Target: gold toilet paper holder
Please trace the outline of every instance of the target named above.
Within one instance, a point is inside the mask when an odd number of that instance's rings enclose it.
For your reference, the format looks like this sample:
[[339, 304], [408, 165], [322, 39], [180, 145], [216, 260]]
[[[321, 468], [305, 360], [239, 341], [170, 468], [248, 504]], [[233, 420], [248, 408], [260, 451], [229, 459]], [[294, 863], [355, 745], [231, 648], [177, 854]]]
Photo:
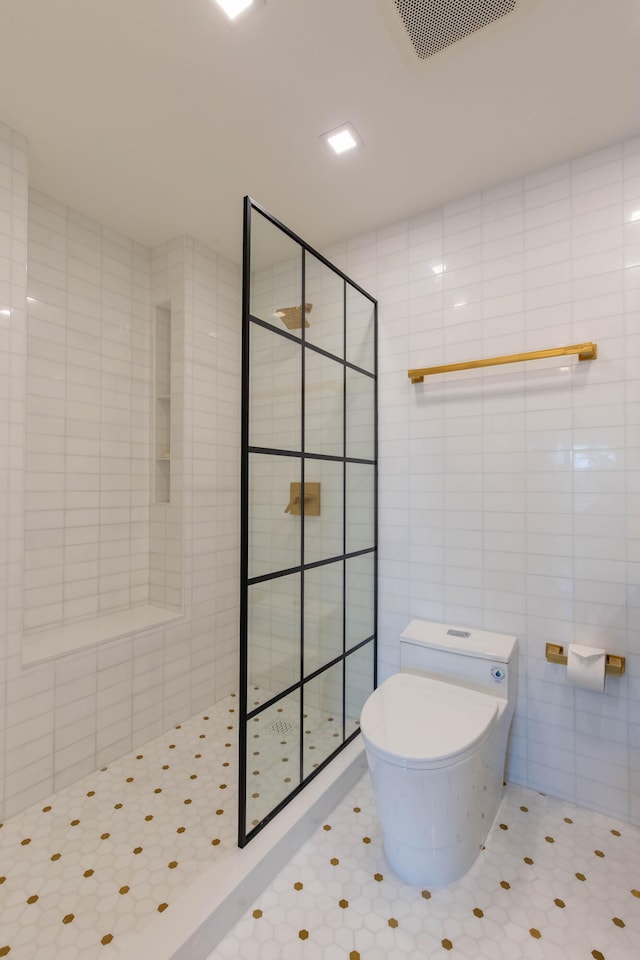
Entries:
[[[624, 674], [626, 669], [626, 657], [607, 653], [605, 659], [605, 674], [620, 676]], [[564, 646], [553, 643], [546, 643], [545, 654], [547, 661], [554, 663], [567, 665], [567, 656], [564, 652]]]

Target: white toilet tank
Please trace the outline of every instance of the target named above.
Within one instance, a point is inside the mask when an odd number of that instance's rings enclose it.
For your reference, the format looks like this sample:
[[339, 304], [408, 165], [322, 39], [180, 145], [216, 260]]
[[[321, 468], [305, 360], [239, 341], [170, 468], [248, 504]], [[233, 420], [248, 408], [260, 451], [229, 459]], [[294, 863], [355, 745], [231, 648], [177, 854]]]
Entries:
[[512, 707], [515, 702], [517, 679], [517, 637], [416, 619], [410, 622], [400, 637], [400, 671], [409, 673], [413, 672], [422, 673], [434, 678], [475, 689], [509, 701]]

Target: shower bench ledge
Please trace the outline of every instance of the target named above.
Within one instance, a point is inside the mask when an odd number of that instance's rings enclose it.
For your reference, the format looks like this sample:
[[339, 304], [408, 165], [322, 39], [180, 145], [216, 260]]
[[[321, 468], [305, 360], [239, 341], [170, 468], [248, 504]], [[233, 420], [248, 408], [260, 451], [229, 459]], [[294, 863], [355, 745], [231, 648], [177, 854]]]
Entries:
[[139, 606], [110, 613], [69, 624], [46, 629], [24, 635], [22, 641], [22, 665], [28, 666], [92, 647], [101, 643], [150, 630], [180, 619], [183, 615], [180, 611], [163, 608], [149, 604]]

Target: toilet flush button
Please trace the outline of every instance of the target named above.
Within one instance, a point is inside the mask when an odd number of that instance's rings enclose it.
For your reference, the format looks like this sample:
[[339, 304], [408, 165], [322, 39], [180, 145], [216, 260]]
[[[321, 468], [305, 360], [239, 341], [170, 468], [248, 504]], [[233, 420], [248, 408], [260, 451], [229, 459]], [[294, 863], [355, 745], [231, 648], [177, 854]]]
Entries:
[[491, 675], [495, 682], [503, 682], [506, 676], [506, 672], [503, 668], [499, 667], [493, 667], [491, 670]]

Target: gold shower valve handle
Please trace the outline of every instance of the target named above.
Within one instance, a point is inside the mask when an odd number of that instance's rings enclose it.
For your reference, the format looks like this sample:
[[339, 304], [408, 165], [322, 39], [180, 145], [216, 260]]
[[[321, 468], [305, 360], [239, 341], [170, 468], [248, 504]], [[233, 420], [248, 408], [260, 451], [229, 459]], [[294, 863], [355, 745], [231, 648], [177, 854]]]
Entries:
[[304, 510], [305, 516], [320, 516], [320, 483], [316, 482], [305, 482], [304, 487], [304, 495], [302, 493], [302, 484], [299, 482], [291, 482], [289, 501], [284, 511], [293, 516], [300, 516], [302, 512], [302, 502], [304, 497]]

